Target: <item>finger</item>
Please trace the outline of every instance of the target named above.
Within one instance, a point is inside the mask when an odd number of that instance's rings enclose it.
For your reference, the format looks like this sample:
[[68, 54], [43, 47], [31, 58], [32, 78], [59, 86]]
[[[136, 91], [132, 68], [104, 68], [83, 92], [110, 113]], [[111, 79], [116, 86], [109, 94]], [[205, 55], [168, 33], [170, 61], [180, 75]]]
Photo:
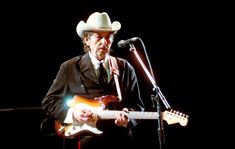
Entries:
[[128, 108], [123, 108], [124, 113], [125, 112], [128, 112], [129, 111]]

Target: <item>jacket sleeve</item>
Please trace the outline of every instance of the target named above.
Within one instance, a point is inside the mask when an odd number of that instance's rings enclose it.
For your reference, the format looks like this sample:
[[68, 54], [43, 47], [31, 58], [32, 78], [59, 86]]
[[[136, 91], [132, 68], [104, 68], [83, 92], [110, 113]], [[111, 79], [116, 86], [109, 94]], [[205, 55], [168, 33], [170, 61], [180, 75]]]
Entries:
[[42, 103], [42, 107], [46, 114], [62, 122], [63, 122], [65, 118], [69, 108], [66, 103], [66, 98], [69, 98], [69, 95], [65, 95], [67, 94], [67, 87], [68, 89], [67, 81], [66, 70], [65, 63], [61, 65], [56, 77], [53, 81], [51, 86], [48, 91], [45, 97], [43, 98]]
[[[123, 97], [124, 97], [123, 104], [126, 105], [129, 110], [138, 111], [144, 111], [145, 109], [143, 101], [142, 102], [139, 86], [137, 76], [135, 71], [132, 65], [128, 62], [124, 60], [123, 65], [122, 64], [123, 68], [121, 66], [121, 70], [123, 70], [123, 75], [120, 82], [121, 82], [121, 86]], [[130, 119], [129, 127], [133, 127], [137, 125], [139, 121], [139, 120], [132, 119], [131, 121]]]

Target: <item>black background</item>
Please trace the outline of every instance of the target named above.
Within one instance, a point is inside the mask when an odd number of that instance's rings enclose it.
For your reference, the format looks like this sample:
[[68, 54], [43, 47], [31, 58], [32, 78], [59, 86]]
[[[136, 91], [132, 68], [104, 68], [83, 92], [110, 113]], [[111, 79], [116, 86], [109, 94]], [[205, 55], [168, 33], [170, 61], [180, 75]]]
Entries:
[[[139, 78], [142, 95], [148, 110], [152, 106], [150, 98], [152, 91], [152, 87], [140, 66], [133, 55], [128, 48], [120, 49], [115, 45], [119, 40], [134, 37], [140, 37], [144, 42], [158, 85], [172, 108], [189, 115], [189, 124], [185, 127], [178, 124], [168, 125], [164, 120], [165, 136], [167, 148], [192, 148], [199, 141], [193, 141], [193, 105], [197, 106], [198, 100], [197, 95], [201, 95], [203, 91], [200, 88], [202, 81], [200, 75], [207, 75], [204, 70], [210, 69], [210, 62], [201, 64], [211, 56], [211, 45], [216, 48], [222, 44], [216, 41], [216, 36], [229, 29], [218, 30], [218, 27], [223, 26], [228, 23], [228, 27], [233, 26], [228, 16], [234, 9], [227, 9], [224, 14], [224, 6], [212, 3], [174, 2], [150, 2], [121, 0], [117, 1], [104, 0], [52, 1], [35, 0], [33, 1], [11, 1], [1, 0], [1, 60], [1, 85], [0, 110], [1, 122], [0, 129], [1, 133], [0, 146], [1, 149], [18, 147], [21, 148], [30, 148], [34, 147], [41, 148], [49, 147], [58, 148], [62, 148], [62, 139], [55, 137], [48, 137], [43, 135], [40, 129], [40, 124], [46, 117], [40, 108], [41, 102], [57, 72], [60, 64], [64, 61], [81, 53], [81, 40], [76, 33], [76, 25], [81, 20], [86, 20], [89, 15], [95, 11], [106, 11], [110, 16], [112, 21], [121, 21], [122, 27], [116, 36], [113, 46], [113, 55], [125, 58], [135, 66]], [[156, 148], [157, 132], [157, 122], [144, 122], [140, 130], [143, 143], [148, 148]], [[138, 46], [137, 50], [146, 63], [142, 46]], [[162, 109], [164, 112], [164, 106], [162, 103]], [[210, 83], [210, 79], [206, 80]]]

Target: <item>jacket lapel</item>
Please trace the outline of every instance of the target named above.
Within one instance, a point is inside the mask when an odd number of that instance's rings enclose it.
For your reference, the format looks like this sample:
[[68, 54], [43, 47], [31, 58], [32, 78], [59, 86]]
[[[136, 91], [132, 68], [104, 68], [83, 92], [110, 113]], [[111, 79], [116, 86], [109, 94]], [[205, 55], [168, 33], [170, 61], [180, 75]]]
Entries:
[[88, 80], [92, 80], [97, 83], [98, 83], [98, 79], [93, 68], [90, 58], [88, 53], [87, 53], [81, 58], [81, 62], [80, 60], [79, 64], [81, 72], [81, 75], [86, 76], [86, 78], [90, 79]]

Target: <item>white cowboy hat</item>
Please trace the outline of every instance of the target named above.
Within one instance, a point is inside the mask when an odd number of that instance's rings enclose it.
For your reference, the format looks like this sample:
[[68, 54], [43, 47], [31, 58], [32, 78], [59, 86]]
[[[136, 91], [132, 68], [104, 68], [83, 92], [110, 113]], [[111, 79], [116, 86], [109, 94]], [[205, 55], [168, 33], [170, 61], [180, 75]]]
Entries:
[[106, 12], [98, 13], [100, 12], [94, 12], [94, 13], [90, 15], [86, 22], [82, 21], [79, 22], [76, 28], [77, 34], [82, 38], [84, 31], [99, 31], [112, 32], [116, 33], [121, 27], [121, 25], [118, 21], [114, 21], [112, 24], [110, 18]]

